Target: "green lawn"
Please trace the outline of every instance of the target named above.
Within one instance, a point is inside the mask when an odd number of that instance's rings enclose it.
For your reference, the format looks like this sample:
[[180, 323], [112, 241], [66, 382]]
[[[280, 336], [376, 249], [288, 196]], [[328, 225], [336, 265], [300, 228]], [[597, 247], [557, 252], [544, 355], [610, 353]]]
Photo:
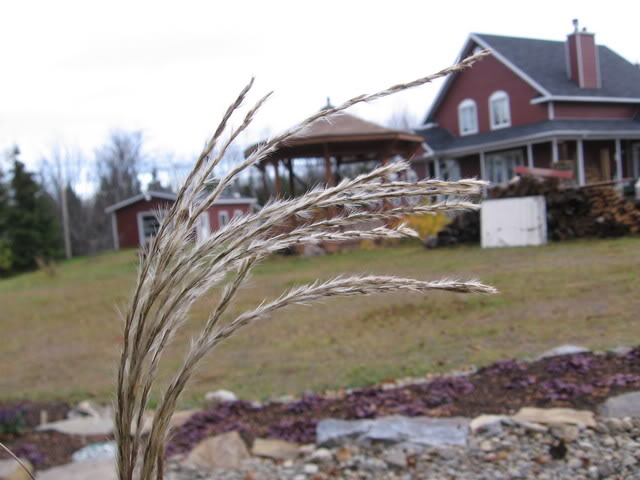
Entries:
[[[470, 247], [427, 251], [417, 245], [312, 258], [274, 258], [260, 267], [235, 306], [236, 313], [297, 284], [328, 278], [340, 273], [370, 272], [433, 279], [444, 277], [478, 278], [499, 288], [502, 295], [490, 297], [465, 297], [443, 294], [424, 296], [404, 294], [334, 300], [308, 307], [295, 307], [242, 333], [211, 355], [190, 387], [186, 402], [196, 402], [204, 392], [220, 388], [230, 389], [249, 399], [343, 386], [365, 385], [386, 378], [449, 370], [472, 364], [483, 364], [505, 356], [528, 356], [562, 343], [576, 343], [598, 348], [639, 343], [640, 279], [640, 236], [619, 239], [559, 243], [544, 247], [485, 250]], [[38, 272], [0, 281], [0, 398], [58, 398], [74, 400], [90, 396], [102, 400], [111, 398], [116, 356], [121, 345], [120, 324], [114, 306], [124, 305], [133, 282], [137, 261], [133, 250], [71, 260], [60, 265], [55, 279]], [[190, 337], [211, 304], [212, 298], [197, 305], [192, 323], [164, 358], [163, 377], [178, 366]]]

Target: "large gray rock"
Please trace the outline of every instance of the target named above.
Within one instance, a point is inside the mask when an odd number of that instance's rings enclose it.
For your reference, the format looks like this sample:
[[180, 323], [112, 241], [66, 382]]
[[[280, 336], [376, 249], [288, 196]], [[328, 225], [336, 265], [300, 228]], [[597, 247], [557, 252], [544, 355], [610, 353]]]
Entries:
[[239, 469], [242, 461], [251, 457], [244, 442], [236, 431], [232, 431], [213, 437], [208, 438], [199, 443], [190, 453], [185, 462], [202, 467], [211, 468]]
[[88, 460], [82, 462], [74, 463], [52, 468], [38, 473], [36, 479], [41, 480], [117, 480], [115, 464], [115, 460]]
[[540, 359], [558, 356], [575, 354], [582, 353], [588, 353], [592, 351], [585, 347], [573, 345], [561, 345], [545, 352], [537, 358]]
[[38, 431], [51, 431], [51, 430], [70, 435], [108, 435], [112, 433], [113, 429], [113, 420], [109, 418], [82, 417], [63, 420], [44, 424], [37, 427]]
[[366, 444], [372, 442], [397, 443], [409, 442], [414, 444], [434, 446], [459, 445], [466, 445], [469, 431], [469, 420], [465, 418], [439, 418], [391, 416], [372, 420], [360, 420], [350, 421], [330, 419], [319, 422], [317, 429], [317, 444], [330, 446], [352, 443]]
[[609, 398], [600, 406], [599, 413], [604, 417], [640, 417], [640, 391], [638, 392], [632, 392]]

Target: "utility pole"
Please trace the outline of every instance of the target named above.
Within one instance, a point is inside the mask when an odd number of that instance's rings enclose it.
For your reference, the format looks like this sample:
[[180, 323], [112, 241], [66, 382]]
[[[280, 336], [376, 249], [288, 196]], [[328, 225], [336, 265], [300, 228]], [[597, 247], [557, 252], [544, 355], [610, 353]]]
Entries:
[[61, 184], [61, 201], [62, 215], [63, 231], [65, 250], [65, 255], [67, 259], [71, 259], [72, 255], [71, 242], [70, 235], [69, 218], [67, 200], [67, 187], [61, 178], [60, 186]]

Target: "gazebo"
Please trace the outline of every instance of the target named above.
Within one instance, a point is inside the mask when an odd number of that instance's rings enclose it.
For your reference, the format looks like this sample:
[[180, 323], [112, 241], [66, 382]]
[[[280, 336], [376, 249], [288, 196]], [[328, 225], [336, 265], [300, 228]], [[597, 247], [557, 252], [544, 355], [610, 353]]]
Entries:
[[[421, 149], [424, 138], [409, 132], [387, 128], [347, 113], [341, 113], [325, 119], [321, 119], [313, 123], [303, 134], [291, 138], [257, 166], [261, 170], [265, 198], [270, 195], [267, 179], [267, 168], [270, 164], [274, 170], [274, 194], [281, 197], [280, 166], [281, 162], [288, 172], [288, 184], [290, 195], [295, 196], [295, 184], [298, 179], [294, 172], [294, 159], [323, 158], [326, 184], [335, 185], [338, 180], [338, 170], [340, 165], [359, 162], [377, 161], [381, 164], [385, 164], [397, 155], [409, 160]], [[248, 148], [245, 152], [245, 156], [249, 155], [261, 144], [259, 143]], [[324, 109], [331, 108], [329, 103]]]

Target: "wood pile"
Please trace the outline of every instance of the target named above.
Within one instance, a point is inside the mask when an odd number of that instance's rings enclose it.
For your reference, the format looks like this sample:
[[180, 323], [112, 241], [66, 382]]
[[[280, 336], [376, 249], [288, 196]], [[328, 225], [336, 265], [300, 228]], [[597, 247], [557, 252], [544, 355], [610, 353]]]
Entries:
[[[490, 190], [490, 198], [507, 198], [542, 195], [546, 199], [548, 235], [549, 239], [554, 241], [574, 238], [591, 237], [613, 237], [640, 232], [640, 209], [633, 203], [627, 200], [615, 189], [609, 186], [587, 187], [567, 187], [562, 185], [560, 180], [551, 178], [543, 180], [525, 175], [503, 186], [496, 186]], [[452, 222], [439, 233], [437, 239], [437, 246], [449, 246], [459, 244], [480, 242], [480, 216], [478, 212], [466, 212], [455, 217]]]
[[590, 187], [562, 187], [558, 181], [553, 179], [541, 180], [531, 177], [521, 177], [517, 180], [512, 182], [503, 187], [497, 186], [491, 190], [491, 198], [507, 198], [537, 195], [543, 195], [546, 200], [549, 238], [553, 240], [594, 236], [603, 237], [614, 237], [640, 231], [640, 210], [632, 203], [628, 201], [613, 188], [608, 186]]

